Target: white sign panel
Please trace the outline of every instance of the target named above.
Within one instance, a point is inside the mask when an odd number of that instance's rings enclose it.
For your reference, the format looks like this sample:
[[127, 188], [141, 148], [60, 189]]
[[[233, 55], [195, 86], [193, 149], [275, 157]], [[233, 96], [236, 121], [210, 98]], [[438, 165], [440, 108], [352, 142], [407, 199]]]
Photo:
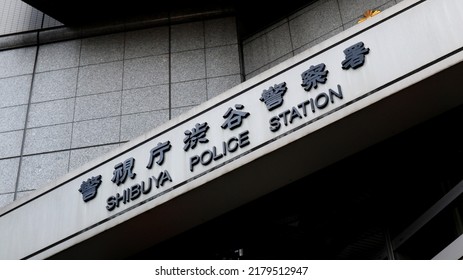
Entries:
[[[214, 100], [216, 104], [207, 103], [197, 109], [197, 113], [153, 131], [145, 140], [126, 145], [121, 153], [103, 160], [93, 166], [47, 190], [37, 197], [2, 214], [0, 218], [0, 227], [9, 226], [12, 231], [33, 232], [40, 237], [25, 248], [13, 240], [5, 244], [7, 234], [17, 234], [3, 230], [0, 234], [1, 247], [7, 249], [0, 253], [1, 258], [33, 258], [50, 249], [60, 246], [75, 238], [84, 238], [87, 232], [100, 232], [109, 227], [165, 202], [235, 168], [231, 163], [245, 163], [303, 136], [385, 97], [393, 92], [382, 92], [403, 80], [461, 52], [463, 44], [462, 17], [463, 5], [461, 1], [430, 1], [418, 2], [396, 13], [380, 14], [376, 22], [357, 32], [348, 32], [331, 39], [328, 44], [314, 48], [280, 65], [274, 70], [259, 76], [230, 91], [226, 95]], [[53, 227], [53, 232], [40, 233], [36, 230], [42, 226]], [[439, 16], [439, 22], [430, 19], [430, 15]]]

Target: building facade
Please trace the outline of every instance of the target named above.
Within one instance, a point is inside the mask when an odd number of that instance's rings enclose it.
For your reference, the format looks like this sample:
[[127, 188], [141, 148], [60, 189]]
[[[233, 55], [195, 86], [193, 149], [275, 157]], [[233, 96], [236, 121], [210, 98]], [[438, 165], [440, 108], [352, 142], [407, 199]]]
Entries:
[[[45, 7], [41, 1], [2, 0], [2, 29], [0, 33], [0, 259], [58, 258], [261, 259], [458, 259], [463, 256], [461, 186], [461, 127], [463, 94], [458, 84], [461, 68], [463, 40], [460, 17], [463, 7], [457, 0], [367, 0], [359, 1], [339, 0], [297, 1], [282, 8], [248, 9], [243, 1], [202, 1], [190, 6], [183, 2], [147, 11], [141, 7], [129, 11], [109, 10], [107, 18], [93, 15], [71, 19], [65, 7]], [[298, 100], [294, 92], [295, 86], [308, 97]], [[280, 94], [279, 99], [268, 100], [263, 93]], [[10, 241], [19, 237], [20, 243]]]

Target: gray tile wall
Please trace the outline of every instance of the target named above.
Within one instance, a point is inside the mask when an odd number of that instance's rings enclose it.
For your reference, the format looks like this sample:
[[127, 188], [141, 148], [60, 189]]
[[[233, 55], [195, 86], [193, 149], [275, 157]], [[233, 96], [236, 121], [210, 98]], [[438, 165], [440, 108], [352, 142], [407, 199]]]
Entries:
[[20, 0], [0, 0], [0, 35], [15, 33], [58, 26], [62, 25], [61, 23], [46, 15]]
[[378, 9], [382, 11], [402, 1], [401, 0], [320, 0], [286, 18], [263, 31], [243, 41], [243, 50], [244, 72], [246, 80], [303, 51], [355, 25], [365, 11]]
[[35, 47], [22, 48], [0, 51], [0, 207], [10, 203], [72, 170], [130, 140], [234, 86], [241, 82], [239, 51], [235, 18], [227, 17], [124, 32], [46, 44]]

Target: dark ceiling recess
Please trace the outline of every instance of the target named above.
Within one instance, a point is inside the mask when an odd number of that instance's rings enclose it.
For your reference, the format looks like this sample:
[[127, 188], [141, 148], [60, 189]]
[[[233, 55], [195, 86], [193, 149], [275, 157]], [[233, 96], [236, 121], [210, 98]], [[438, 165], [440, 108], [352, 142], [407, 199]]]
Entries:
[[112, 21], [121, 21], [137, 17], [141, 17], [153, 15], [166, 15], [170, 12], [175, 11], [181, 11], [196, 10], [215, 8], [221, 8], [223, 4], [230, 1], [216, 0], [205, 0], [189, 1], [185, 0], [163, 1], [148, 1], [144, 0], [116, 1], [101, 0], [97, 1], [84, 0], [74, 1], [48, 0], [22, 0], [26, 3], [43, 12], [53, 18], [69, 26], [98, 23]]
[[178, 14], [191, 12], [198, 13], [202, 11], [218, 10], [225, 11], [233, 11], [239, 19], [239, 24], [242, 37], [246, 37], [257, 31], [281, 20], [286, 16], [316, 1], [317, 0], [294, 0], [285, 2], [284, 5], [258, 4], [243, 0], [199, 0], [193, 1], [181, 0], [159, 1], [134, 0], [128, 1], [115, 1], [101, 0], [97, 1], [81, 0], [77, 1], [47, 0], [21, 0], [26, 3], [68, 26], [76, 26], [106, 22], [130, 20], [139, 17], [146, 17], [172, 14], [173, 13]]

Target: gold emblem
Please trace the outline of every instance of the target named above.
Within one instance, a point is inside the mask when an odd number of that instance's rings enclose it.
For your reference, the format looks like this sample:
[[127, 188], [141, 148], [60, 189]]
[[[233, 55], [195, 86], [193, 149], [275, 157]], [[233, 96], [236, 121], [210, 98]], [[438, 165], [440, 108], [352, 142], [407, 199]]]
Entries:
[[378, 10], [368, 10], [362, 15], [364, 16], [360, 19], [359, 19], [357, 23], [360, 23], [380, 13], [382, 11]]

